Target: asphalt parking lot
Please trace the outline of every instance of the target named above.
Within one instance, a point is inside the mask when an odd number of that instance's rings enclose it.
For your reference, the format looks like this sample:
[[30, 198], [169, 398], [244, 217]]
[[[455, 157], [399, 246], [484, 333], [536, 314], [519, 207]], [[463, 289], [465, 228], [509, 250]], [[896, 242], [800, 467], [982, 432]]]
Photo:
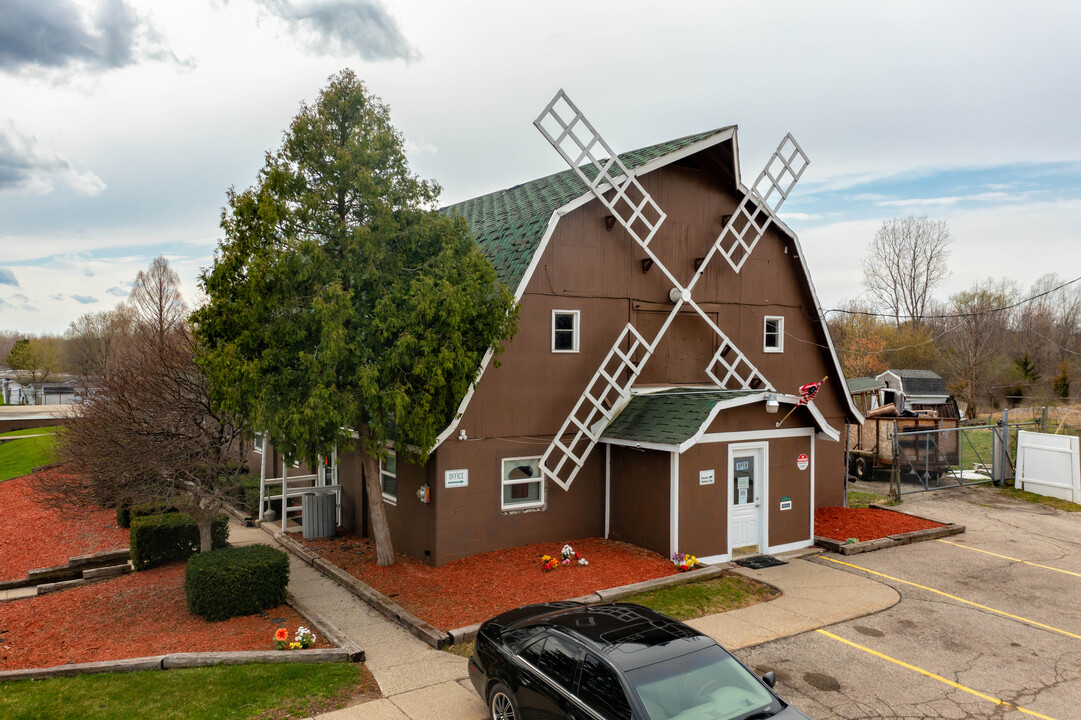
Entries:
[[738, 657], [759, 673], [775, 669], [779, 694], [817, 720], [871, 718], [992, 718], [1008, 720], [1037, 717], [1070, 720], [1081, 718], [1081, 513], [1071, 514], [1007, 498], [991, 488], [979, 487], [908, 496], [900, 509], [934, 519], [966, 525], [966, 534], [854, 556], [824, 555], [813, 561], [865, 575], [894, 587], [902, 597], [896, 605], [876, 614], [737, 652]]

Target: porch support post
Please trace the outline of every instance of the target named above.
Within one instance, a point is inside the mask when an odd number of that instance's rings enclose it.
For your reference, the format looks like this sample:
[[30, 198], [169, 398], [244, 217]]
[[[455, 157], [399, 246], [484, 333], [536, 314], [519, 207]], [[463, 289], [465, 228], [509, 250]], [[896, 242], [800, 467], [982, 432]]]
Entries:
[[282, 532], [286, 533], [286, 525], [288, 502], [288, 497], [287, 493], [288, 487], [288, 477], [287, 473], [288, 469], [284, 454], [282, 456], [282, 499], [281, 528]]
[[267, 447], [266, 434], [264, 433], [262, 439], [262, 450], [260, 464], [260, 501], [258, 519], [260, 522], [264, 520], [267, 503], [266, 496]]
[[672, 451], [670, 455], [670, 537], [669, 558], [678, 551], [679, 535], [679, 453]]

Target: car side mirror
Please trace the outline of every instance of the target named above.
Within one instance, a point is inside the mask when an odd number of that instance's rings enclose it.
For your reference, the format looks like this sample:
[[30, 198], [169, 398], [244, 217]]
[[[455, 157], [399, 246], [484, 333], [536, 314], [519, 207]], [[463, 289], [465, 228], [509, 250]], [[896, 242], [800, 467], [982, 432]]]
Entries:
[[772, 689], [775, 685], [776, 677], [774, 671], [770, 670], [763, 675], [761, 679], [766, 685]]

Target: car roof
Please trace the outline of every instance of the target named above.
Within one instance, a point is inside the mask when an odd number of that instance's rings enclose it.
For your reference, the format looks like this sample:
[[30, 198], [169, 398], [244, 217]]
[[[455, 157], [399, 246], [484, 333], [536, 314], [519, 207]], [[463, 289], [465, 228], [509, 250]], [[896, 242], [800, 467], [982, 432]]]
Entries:
[[552, 607], [556, 604], [534, 606], [537, 612], [524, 617], [519, 615], [512, 624], [515, 628], [536, 627], [550, 627], [572, 636], [587, 647], [604, 656], [622, 670], [630, 670], [718, 644], [711, 638], [684, 624], [646, 607], [628, 603], [612, 603], [592, 606]]

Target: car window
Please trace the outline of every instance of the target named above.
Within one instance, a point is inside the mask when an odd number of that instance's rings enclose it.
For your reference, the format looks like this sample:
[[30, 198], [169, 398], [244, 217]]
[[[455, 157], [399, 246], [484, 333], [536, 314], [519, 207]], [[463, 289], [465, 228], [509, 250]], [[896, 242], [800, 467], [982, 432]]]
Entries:
[[529, 645], [521, 651], [520, 655], [554, 681], [569, 691], [573, 690], [573, 685], [577, 663], [578, 650], [573, 644], [558, 637], [549, 635]]
[[615, 672], [598, 657], [588, 652], [583, 661], [578, 694], [579, 698], [608, 720], [630, 720], [631, 710], [623, 689]]

